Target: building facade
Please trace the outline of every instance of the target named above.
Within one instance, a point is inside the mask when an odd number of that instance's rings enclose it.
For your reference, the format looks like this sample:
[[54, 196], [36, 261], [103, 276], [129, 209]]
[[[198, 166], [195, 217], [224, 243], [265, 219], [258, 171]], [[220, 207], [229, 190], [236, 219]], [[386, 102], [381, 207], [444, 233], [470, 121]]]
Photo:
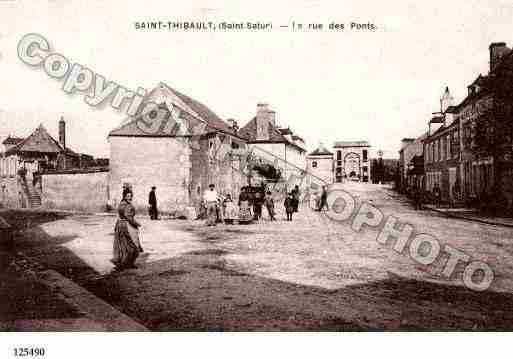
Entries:
[[369, 182], [371, 173], [370, 148], [370, 144], [366, 141], [339, 141], [334, 143], [334, 155], [335, 182], [341, 182], [345, 179], [364, 182]]
[[[493, 43], [489, 46], [490, 66], [487, 75], [479, 75], [467, 88], [467, 95], [458, 105], [454, 106], [452, 97], [447, 87], [440, 101], [440, 111], [435, 113], [430, 121], [428, 134], [423, 140], [422, 154], [424, 159], [425, 175], [424, 187], [427, 192], [431, 192], [436, 184], [440, 187], [443, 201], [454, 203], [457, 199], [468, 204], [497, 206], [507, 204], [509, 209], [513, 209], [513, 130], [511, 105], [513, 101], [513, 51], [503, 43]], [[400, 166], [403, 177], [408, 169], [406, 149], [411, 146], [412, 140], [400, 150]], [[435, 124], [440, 126], [435, 129], [431, 128]]]
[[247, 184], [247, 174], [240, 165], [240, 158], [230, 155], [230, 149], [244, 150], [246, 143], [245, 139], [238, 135], [236, 130], [207, 107], [199, 102], [162, 83], [149, 93], [147, 100], [159, 104], [158, 111], [177, 115], [172, 126], [174, 131], [163, 131], [170, 122], [162, 122], [162, 128], [155, 129], [154, 122], [148, 121], [144, 122], [144, 116], [137, 117], [109, 133], [110, 154], [109, 204], [116, 207], [121, 199], [123, 186], [130, 186], [134, 194], [134, 206], [139, 210], [145, 210], [148, 205], [148, 194], [152, 186], [156, 186], [159, 206], [162, 212], [174, 214], [192, 209], [198, 212], [201, 206], [202, 194], [212, 182], [220, 194], [229, 194], [236, 200], [241, 187]]
[[59, 142], [53, 138], [42, 124], [37, 128], [26, 138], [9, 137], [2, 142], [5, 150], [0, 156], [0, 189], [1, 193], [0, 200], [5, 207], [16, 207], [28, 208], [41, 206], [43, 188], [40, 180], [41, 174], [50, 171], [77, 169], [88, 167], [94, 164], [94, 158], [88, 155], [75, 153], [66, 144], [66, 127], [65, 122], [62, 118], [59, 122]]
[[311, 152], [307, 157], [307, 169], [308, 177], [311, 183], [315, 183], [319, 186], [332, 184], [334, 181], [333, 152], [330, 151], [321, 143], [318, 148]]
[[251, 152], [258, 158], [266, 161], [277, 169], [281, 173], [281, 178], [287, 182], [287, 187], [297, 185], [304, 187], [305, 185], [302, 180], [306, 169], [306, 156], [305, 141], [288, 127], [287, 128], [278, 126], [276, 119], [276, 112], [269, 109], [268, 104], [262, 103], [257, 104], [256, 115], [244, 126], [236, 133], [245, 139]]

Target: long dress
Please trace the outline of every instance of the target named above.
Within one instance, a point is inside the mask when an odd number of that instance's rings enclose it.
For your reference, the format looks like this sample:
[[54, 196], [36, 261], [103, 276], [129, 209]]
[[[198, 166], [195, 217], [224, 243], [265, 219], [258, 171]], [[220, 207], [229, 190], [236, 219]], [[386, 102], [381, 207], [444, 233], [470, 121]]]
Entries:
[[138, 223], [134, 220], [135, 211], [134, 207], [129, 203], [123, 200], [119, 203], [118, 212], [119, 217], [115, 225], [114, 231], [113, 254], [113, 259], [111, 260], [118, 269], [128, 268], [133, 266], [139, 254], [142, 249], [139, 242], [138, 233]]
[[225, 199], [224, 202], [224, 221], [227, 223], [233, 223], [238, 217], [238, 211], [236, 206], [231, 199]]
[[249, 199], [246, 193], [241, 193], [239, 197], [239, 222], [247, 223], [252, 221], [253, 217], [249, 203]]

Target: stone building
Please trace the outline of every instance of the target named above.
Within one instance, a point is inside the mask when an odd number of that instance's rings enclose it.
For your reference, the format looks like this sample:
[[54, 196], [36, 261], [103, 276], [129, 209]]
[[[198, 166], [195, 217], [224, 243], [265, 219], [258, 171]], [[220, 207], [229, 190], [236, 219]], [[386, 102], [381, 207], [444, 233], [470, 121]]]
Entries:
[[304, 140], [293, 132], [289, 127], [285, 128], [277, 125], [275, 111], [270, 110], [268, 104], [262, 103], [257, 104], [256, 115], [244, 126], [240, 130], [237, 134], [245, 138], [251, 151], [258, 157], [267, 160], [279, 169], [282, 178], [286, 180], [291, 185], [297, 184], [301, 185], [301, 179], [306, 168], [306, 153]]
[[[237, 200], [241, 186], [247, 184], [247, 177], [240, 165], [240, 159], [230, 154], [231, 149], [243, 150], [246, 145], [245, 139], [239, 135], [234, 127], [221, 119], [205, 105], [175, 90], [162, 82], [149, 93], [146, 101], [159, 104], [158, 112], [172, 114], [171, 118], [162, 121], [162, 128], [158, 129], [153, 125], [158, 118], [152, 111], [148, 115], [140, 116], [111, 131], [108, 137], [110, 148], [109, 202], [114, 206], [120, 202], [123, 185], [129, 185], [134, 193], [134, 206], [140, 210], [146, 210], [148, 205], [148, 194], [152, 186], [156, 186], [160, 211], [177, 214], [192, 209], [199, 210], [203, 191], [213, 182], [221, 194], [230, 194]], [[172, 127], [174, 131], [165, 131], [166, 126]]]
[[41, 205], [42, 184], [39, 180], [41, 174], [50, 171], [76, 169], [90, 165], [94, 160], [92, 156], [76, 153], [66, 146], [66, 129], [65, 122], [62, 117], [59, 123], [59, 141], [55, 140], [48, 132], [42, 124], [37, 128], [26, 138], [20, 138], [8, 136], [2, 143], [5, 150], [0, 156], [0, 187], [1, 195], [0, 200], [2, 204], [8, 207], [37, 207]]
[[370, 145], [367, 141], [339, 141], [334, 143], [335, 159], [335, 182], [341, 182], [345, 179], [364, 182], [368, 182], [370, 180], [371, 168], [371, 164], [369, 155]]
[[313, 151], [307, 155], [307, 172], [311, 183], [315, 183], [320, 186], [332, 184], [334, 180], [333, 152], [329, 151], [321, 142], [318, 148]]
[[415, 164], [414, 159], [417, 156], [422, 156], [423, 152], [423, 142], [427, 135], [427, 132], [421, 136], [417, 138], [403, 138], [401, 142], [402, 143], [401, 148], [399, 151], [399, 187], [398, 189], [402, 192], [406, 191], [408, 187], [413, 186], [413, 178], [411, 175], [414, 171], [416, 180], [422, 171], [418, 168], [412, 172], [412, 168]]
[[[459, 198], [468, 203], [478, 203], [484, 205], [489, 195], [493, 194], [494, 202], [506, 201], [509, 208], [513, 208], [513, 159], [512, 127], [511, 123], [513, 96], [512, 86], [513, 80], [513, 52], [504, 42], [490, 44], [489, 49], [490, 65], [486, 75], [479, 74], [471, 84], [467, 86], [467, 95], [458, 105], [454, 106], [452, 97], [447, 87], [440, 101], [440, 111], [435, 113], [430, 122], [428, 135], [423, 141], [423, 153], [425, 168], [425, 189], [431, 192], [435, 184], [439, 185], [442, 191], [442, 197], [444, 201], [454, 200], [453, 188], [457, 183], [460, 189]], [[403, 170], [406, 170], [406, 159], [401, 159]], [[479, 144], [479, 137], [484, 140], [487, 145]], [[500, 176], [496, 169], [499, 164], [502, 169]], [[439, 124], [438, 128], [432, 129], [432, 124]], [[497, 182], [501, 185], [496, 187]], [[495, 190], [500, 189], [500, 193]]]
[[453, 189], [456, 184], [460, 185], [460, 170], [459, 166], [460, 160], [459, 131], [459, 120], [452, 117], [453, 108], [452, 106], [444, 111], [444, 124], [424, 140], [424, 149], [425, 189], [431, 192], [434, 186], [438, 185], [441, 190], [442, 201], [450, 201], [453, 197]]

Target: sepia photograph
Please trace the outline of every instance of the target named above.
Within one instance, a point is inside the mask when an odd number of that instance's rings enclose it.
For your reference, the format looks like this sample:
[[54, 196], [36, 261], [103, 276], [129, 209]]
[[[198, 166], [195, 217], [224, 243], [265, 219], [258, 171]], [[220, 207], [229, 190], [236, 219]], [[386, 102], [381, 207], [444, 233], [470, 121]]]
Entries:
[[[469, 345], [485, 347], [484, 337], [506, 343], [513, 328], [513, 3], [506, 1], [394, 1], [390, 2], [302, 0], [298, 1], [173, 1], [0, 0], [0, 358], [162, 357], [159, 346], [169, 343], [177, 349], [182, 344], [199, 355], [240, 357], [251, 345], [255, 353], [288, 343], [295, 352], [275, 351], [276, 356], [334, 355], [328, 344], [373, 350], [374, 357], [407, 341], [416, 348], [438, 338], [460, 356], [462, 349], [447, 338], [464, 338], [469, 355], [478, 355]], [[301, 350], [308, 343], [322, 351]], [[407, 351], [395, 355], [412, 357]]]

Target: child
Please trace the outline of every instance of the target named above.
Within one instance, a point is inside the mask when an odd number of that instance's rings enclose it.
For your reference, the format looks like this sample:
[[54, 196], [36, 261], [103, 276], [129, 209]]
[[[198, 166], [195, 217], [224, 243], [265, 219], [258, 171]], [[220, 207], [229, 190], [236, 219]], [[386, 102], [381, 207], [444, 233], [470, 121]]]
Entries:
[[233, 201], [230, 194], [227, 194], [226, 197], [223, 202], [224, 212], [224, 220], [226, 224], [233, 224], [235, 219], [237, 219], [238, 215], [237, 210]]
[[284, 204], [287, 216], [287, 221], [292, 221], [292, 215], [294, 211], [295, 207], [295, 205], [293, 195], [292, 193], [289, 193], [286, 198], [284, 202]]

